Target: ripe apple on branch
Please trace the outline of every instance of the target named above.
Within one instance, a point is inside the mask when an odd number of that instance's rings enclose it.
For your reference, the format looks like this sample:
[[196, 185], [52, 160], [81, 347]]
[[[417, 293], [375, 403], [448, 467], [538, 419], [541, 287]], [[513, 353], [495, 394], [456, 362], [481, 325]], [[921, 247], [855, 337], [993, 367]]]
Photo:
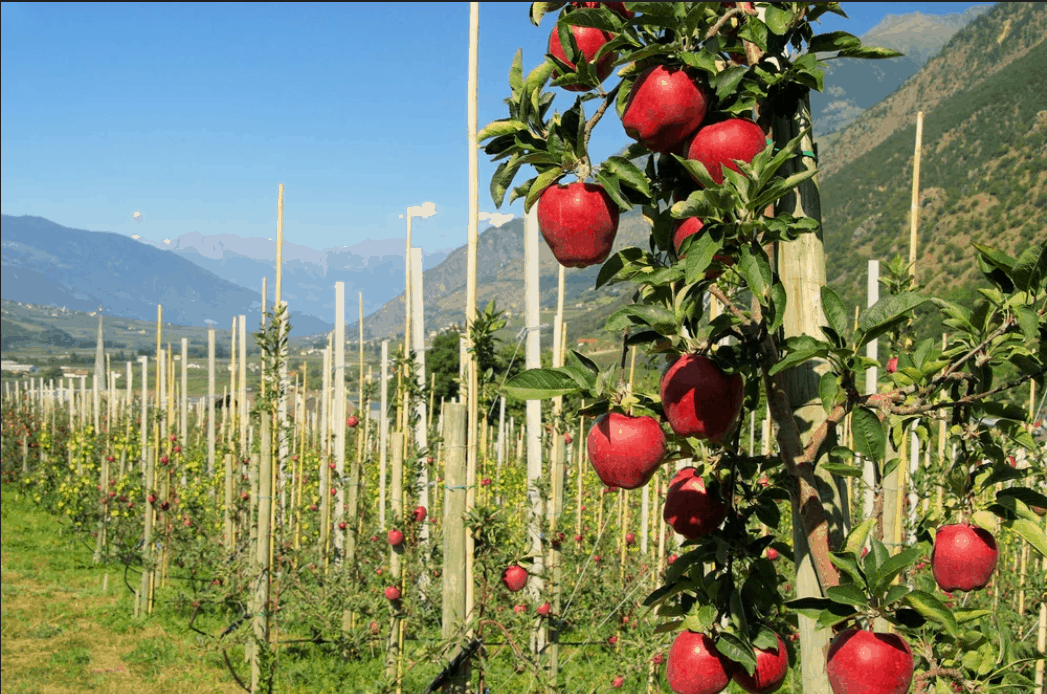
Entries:
[[[807, 121], [807, 93], [822, 86], [824, 59], [894, 57], [898, 52], [864, 46], [846, 31], [815, 35], [813, 22], [826, 12], [842, 13], [838, 4], [647, 4], [623, 7], [632, 17], [608, 8], [535, 2], [530, 17], [537, 27], [545, 13], [561, 9], [553, 33], [572, 64], [552, 54], [525, 76], [519, 51], [510, 69], [509, 117], [487, 125], [479, 137], [499, 164], [490, 184], [495, 205], [523, 197], [526, 211], [538, 203], [539, 227], [560, 263], [578, 268], [602, 262], [595, 289], [626, 282], [637, 285], [633, 303], [615, 310], [604, 325], [624, 342], [667, 360], [657, 393], [635, 393], [633, 407], [623, 407], [609, 372], [577, 352], [568, 352], [561, 368], [524, 371], [505, 383], [504, 394], [526, 400], [578, 394], [591, 403], [582, 414], [598, 418], [587, 440], [591, 462], [605, 485], [635, 489], [661, 460], [691, 458], [695, 466], [672, 484], [662, 516], [689, 540], [666, 572], [666, 583], [645, 601], [680, 617], [677, 656], [668, 656], [669, 683], [676, 692], [718, 693], [733, 679], [752, 692], [774, 687], [782, 668], [781, 613], [780, 570], [761, 525], [779, 528], [778, 502], [791, 498], [820, 594], [785, 602], [785, 609], [851, 635], [836, 641], [826, 682], [841, 694], [863, 681], [884, 694], [909, 687], [915, 662], [909, 631], [931, 625], [942, 643], [959, 643], [958, 618], [933, 593], [893, 581], [908, 572], [927, 548], [907, 547], [892, 555], [882, 542], [883, 514], [856, 522], [849, 534], [828, 511], [821, 495], [835, 493], [814, 474], [863, 475], [851, 462], [857, 454], [869, 461], [878, 481], [888, 472], [887, 441], [901, 448], [901, 435], [923, 418], [946, 417], [961, 455], [943, 474], [952, 493], [935, 524], [993, 519], [1047, 555], [1047, 540], [1032, 508], [1047, 507], [1043, 494], [1016, 484], [984, 503], [978, 495], [1000, 482], [1025, 480], [1032, 472], [1011, 468], [981, 422], [991, 416], [999, 433], [1032, 452], [1036, 444], [1025, 429], [1026, 413], [995, 401], [1031, 381], [1044, 385], [1047, 252], [1042, 244], [1012, 257], [995, 248], [977, 247], [980, 267], [994, 289], [974, 311], [901, 284], [860, 314], [856, 328], [842, 299], [828, 286], [801, 300], [800, 313], [819, 307], [820, 329], [800, 334], [785, 322], [796, 289], [783, 280], [789, 264], [768, 252], [820, 231], [820, 222], [789, 200], [813, 194], [816, 151]], [[898, 330], [929, 305], [938, 309], [951, 339], [944, 349], [926, 340], [903, 353], [886, 391], [864, 396], [859, 380], [876, 362], [865, 357], [867, 343]], [[745, 455], [739, 422], [765, 399], [774, 422], [779, 453], [774, 458]], [[589, 159], [589, 136], [613, 106], [634, 145], [598, 165]], [[612, 252], [619, 214], [639, 206], [651, 227], [650, 243]], [[865, 627], [879, 617], [897, 628], [877, 674], [856, 668], [851, 649], [873, 652], [884, 639]], [[543, 90], [555, 71], [555, 87], [589, 89], [564, 113], [551, 110], [555, 94]], [[816, 399], [799, 401], [791, 390], [814, 365], [818, 370]], [[615, 439], [646, 432], [648, 446], [629, 455], [615, 449]], [[582, 27], [605, 33], [597, 50], [588, 52], [576, 37]], [[611, 55], [620, 80], [605, 90], [600, 61]], [[833, 444], [846, 417], [855, 432], [853, 450]], [[514, 178], [526, 164], [535, 168], [534, 177], [512, 188]], [[801, 405], [820, 403], [824, 416], [801, 415]], [[994, 367], [1009, 363], [1008, 379], [993, 378]], [[714, 320], [707, 311], [710, 297], [723, 309]], [[947, 580], [957, 589], [982, 575]], [[742, 44], [744, 66], [727, 60]], [[679, 663], [702, 656], [700, 670]], [[921, 664], [933, 657], [916, 648]]]

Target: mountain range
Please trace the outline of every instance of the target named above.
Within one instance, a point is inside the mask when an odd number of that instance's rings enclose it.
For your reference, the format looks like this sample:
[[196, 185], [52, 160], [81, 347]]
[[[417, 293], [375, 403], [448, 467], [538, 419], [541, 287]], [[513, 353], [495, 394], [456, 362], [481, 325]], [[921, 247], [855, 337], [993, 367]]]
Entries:
[[[1047, 72], [1047, 12], [1043, 2], [977, 6], [960, 15], [934, 16], [919, 14], [889, 16], [862, 38], [865, 43], [907, 51], [907, 57], [880, 61], [831, 60], [825, 78], [826, 94], [813, 94], [828, 280], [852, 307], [864, 303], [865, 260], [906, 252], [916, 111], [925, 112], [921, 185], [921, 274], [934, 291], [970, 296], [980, 279], [968, 243], [988, 241], [1012, 253], [1047, 227], [1044, 216], [1047, 169], [1047, 100], [1043, 77]], [[155, 320], [157, 303], [164, 303], [165, 320], [200, 326], [208, 317], [222, 325], [239, 312], [258, 317], [260, 277], [273, 277], [274, 247], [270, 240], [186, 233], [161, 246], [115, 234], [70, 230], [39, 218], [2, 216], [3, 298], [92, 310], [103, 304], [115, 315]], [[346, 281], [348, 324], [356, 322], [355, 292], [365, 294], [365, 338], [390, 337], [403, 330], [403, 240], [391, 239], [320, 250], [289, 244], [284, 245], [284, 295], [292, 309], [293, 335], [319, 334], [333, 328], [333, 281]], [[517, 314], [523, 310], [523, 219], [516, 219], [480, 233], [478, 251], [478, 303], [497, 298], [498, 307]], [[466, 247], [425, 256], [423, 290], [427, 329], [463, 322]], [[606, 314], [632, 296], [626, 285], [592, 291], [599, 267], [566, 270], [566, 305], [582, 310], [569, 327], [573, 336], [598, 331]], [[648, 226], [637, 210], [622, 215], [616, 246], [647, 245]], [[557, 265], [543, 240], [540, 247], [542, 306], [555, 304]]]

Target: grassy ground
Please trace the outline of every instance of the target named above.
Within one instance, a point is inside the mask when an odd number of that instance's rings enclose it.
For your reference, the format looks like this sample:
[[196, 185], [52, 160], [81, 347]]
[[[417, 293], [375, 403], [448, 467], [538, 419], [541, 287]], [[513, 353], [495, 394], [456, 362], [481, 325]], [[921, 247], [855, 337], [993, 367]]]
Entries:
[[[60, 694], [86, 692], [109, 694], [164, 694], [229, 693], [241, 691], [224, 665], [220, 652], [204, 643], [200, 636], [189, 630], [185, 614], [159, 606], [149, 618], [133, 618], [133, 599], [123, 580], [123, 566], [92, 564], [92, 549], [51, 515], [6, 485], [2, 491], [2, 643], [0, 649], [3, 676], [0, 691], [4, 694]], [[378, 692], [385, 643], [377, 639], [370, 649], [370, 657], [348, 661], [310, 646], [282, 648], [275, 683], [276, 692]], [[612, 676], [625, 669], [613, 653], [593, 644], [583, 647], [563, 646], [561, 676], [567, 691], [645, 693], [643, 670], [632, 669], [622, 690], [611, 690]], [[516, 670], [510, 647], [492, 640], [488, 652], [487, 682], [491, 692], [530, 692], [535, 684], [529, 673]], [[442, 666], [423, 656], [424, 635], [414, 634], [405, 645], [404, 692], [422, 692]], [[242, 646], [230, 648], [230, 659], [242, 678], [248, 676]], [[668, 692], [661, 666], [656, 671], [654, 692]], [[170, 596], [159, 590], [158, 605]], [[206, 631], [215, 632], [214, 625], [201, 624]], [[728, 692], [740, 692], [733, 683]]]
[[122, 567], [93, 565], [91, 550], [62, 528], [56, 520], [5, 487], [2, 497], [2, 579], [2, 644], [0, 648], [3, 675], [0, 690], [5, 694], [58, 694], [95, 691], [104, 694], [214, 692], [235, 692], [240, 690], [216, 660], [194, 644], [187, 630], [157, 619], [133, 619], [133, 601], [122, 579]]

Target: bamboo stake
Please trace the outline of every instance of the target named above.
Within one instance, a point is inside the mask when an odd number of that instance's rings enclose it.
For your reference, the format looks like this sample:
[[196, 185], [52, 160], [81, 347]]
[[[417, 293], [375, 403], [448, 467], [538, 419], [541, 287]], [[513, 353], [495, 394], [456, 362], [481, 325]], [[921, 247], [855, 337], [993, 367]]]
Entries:
[[917, 115], [916, 136], [916, 141], [914, 153], [914, 162], [911, 203], [910, 246], [909, 250], [909, 272], [914, 284], [916, 280], [916, 269], [919, 211], [919, 185], [923, 127], [923, 112], [919, 111]]
[[239, 433], [239, 459], [246, 457], [249, 451], [247, 440], [248, 421], [247, 380], [246, 319], [246, 314], [240, 314], [238, 322], [239, 334], [239, 376], [240, 390], [238, 400], [238, 406], [240, 426]]

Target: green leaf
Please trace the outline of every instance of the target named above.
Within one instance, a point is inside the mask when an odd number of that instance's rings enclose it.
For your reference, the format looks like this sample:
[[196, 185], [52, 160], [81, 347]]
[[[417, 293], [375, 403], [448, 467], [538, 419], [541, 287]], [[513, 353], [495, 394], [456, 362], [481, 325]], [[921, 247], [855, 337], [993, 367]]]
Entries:
[[596, 290], [607, 284], [612, 284], [627, 280], [644, 267], [650, 267], [652, 263], [651, 255], [638, 247], [632, 246], [623, 249], [609, 257], [601, 267], [595, 285]]
[[531, 369], [522, 372], [510, 379], [502, 388], [503, 393], [510, 397], [525, 400], [539, 400], [550, 399], [557, 396], [572, 394], [583, 390], [571, 375], [558, 370], [548, 369]]
[[1013, 520], [1005, 519], [1001, 522], [1003, 526], [1017, 533], [1024, 539], [1037, 551], [1043, 556], [1047, 558], [1047, 537], [1041, 523], [1035, 522], [1026, 518], [1018, 518]]
[[881, 328], [888, 328], [895, 321], [905, 316], [915, 309], [928, 301], [926, 297], [914, 292], [905, 292], [896, 295], [892, 295], [882, 298], [862, 313], [859, 319], [859, 329], [864, 334], [862, 345], [882, 333], [878, 332]]
[[844, 553], [830, 552], [830, 561], [839, 569], [851, 578], [855, 586], [862, 589], [866, 588], [866, 580], [858, 565], [857, 556], [855, 553], [849, 551]]
[[545, 14], [549, 12], [555, 11], [567, 4], [566, 2], [532, 2], [530, 9], [530, 20], [534, 26], [538, 27]]
[[851, 618], [859, 612], [852, 606], [837, 603], [833, 603], [830, 607], [819, 616], [816, 623], [819, 628], [828, 628], [847, 620]]
[[515, 154], [508, 160], [503, 162], [498, 166], [491, 179], [490, 190], [493, 202], [496, 208], [500, 208], [504, 200], [505, 195], [508, 189], [523, 163], [519, 154]]
[[884, 59], [898, 57], [903, 57], [905, 54], [893, 49], [878, 47], [864, 46], [843, 49], [837, 55], [830, 58]]
[[748, 71], [748, 67], [738, 66], [725, 69], [716, 75], [712, 82], [718, 99], [724, 99], [736, 92], [739, 84]]
[[594, 375], [599, 375], [599, 367], [588, 357], [574, 350], [567, 350], [565, 357], [566, 365], [572, 365], [587, 370]]
[[619, 179], [610, 171], [601, 167], [595, 172], [595, 177], [603, 186], [605, 191], [608, 195], [615, 203], [621, 211], [628, 211], [634, 206], [632, 202], [627, 199], [621, 190]]
[[770, 368], [768, 374], [772, 376], [780, 372], [814, 358], [823, 358], [827, 356], [829, 352], [828, 347], [818, 347], [820, 348], [804, 349], [791, 352]]
[[504, 119], [491, 122], [480, 131], [477, 136], [477, 142], [481, 142], [488, 139], [504, 135], [514, 135], [521, 131], [528, 131], [528, 125], [520, 120]]
[[1038, 328], [1038, 316], [1035, 310], [1031, 308], [1023, 306], [1019, 306], [1014, 309], [1024, 337], [1027, 342], [1031, 343], [1037, 338]]
[[514, 97], [518, 97], [523, 86], [522, 67], [522, 48], [518, 48], [515, 54], [511, 64], [509, 76], [509, 82], [510, 88]]
[[840, 388], [838, 378], [835, 373], [829, 371], [821, 375], [819, 382], [819, 395], [823, 408], [828, 415], [830, 413], [840, 392]]
[[709, 605], [701, 605], [686, 617], [683, 624], [684, 628], [701, 633], [706, 632], [715, 623], [717, 614], [716, 609]]
[[640, 324], [649, 326], [663, 335], [670, 336], [675, 333], [677, 327], [674, 313], [662, 307], [654, 305], [633, 304], [624, 307], [613, 313], [607, 320], [605, 329], [611, 331], [619, 331], [634, 324]]
[[989, 264], [1002, 270], [1010, 277], [1013, 268], [1017, 261], [1015, 258], [993, 247], [978, 243], [971, 243], [979, 251], [979, 255]]
[[612, 174], [619, 179], [648, 198], [650, 198], [651, 194], [648, 179], [644, 174], [634, 163], [623, 157], [617, 156], [612, 156], [601, 164], [601, 169], [606, 169]]
[[819, 466], [819, 467], [832, 474], [836, 475], [856, 478], [860, 478], [863, 476], [863, 472], [857, 468], [849, 465], [838, 463], [825, 463]]
[[826, 596], [833, 601], [838, 603], [856, 606], [867, 606], [869, 601], [867, 595], [857, 586], [853, 584], [842, 585], [829, 587], [826, 591]]
[[911, 592], [911, 589], [907, 586], [903, 584], [891, 585], [882, 601], [885, 606], [893, 604], [905, 597]]
[[834, 602], [826, 598], [804, 597], [785, 602], [785, 606], [791, 611], [809, 618], [815, 620], [826, 610], [834, 606]]
[[610, 32], [616, 32], [620, 30], [621, 21], [618, 15], [602, 6], [594, 8], [583, 8], [575, 9], [564, 17], [563, 21], [568, 25], [595, 28]]
[[924, 617], [942, 624], [953, 638], [958, 637], [958, 627], [956, 619], [950, 610], [936, 597], [932, 594], [921, 590], [913, 590], [905, 599], [906, 603]]
[[909, 547], [895, 555], [889, 557], [878, 566], [876, 571], [869, 578], [870, 592], [876, 595], [880, 595], [886, 591], [889, 585], [897, 575], [916, 562], [920, 555], [920, 549], [916, 547]]
[[736, 635], [727, 633], [721, 633], [715, 643], [716, 649], [723, 655], [729, 659], [741, 665], [746, 671], [750, 675], [754, 672], [756, 665], [755, 653], [752, 647], [746, 644]]
[[773, 319], [769, 322], [768, 330], [773, 333], [779, 329], [784, 321], [787, 302], [787, 295], [784, 286], [781, 282], [776, 282], [771, 288], [770, 292], [771, 306], [773, 306]]
[[957, 609], [953, 611], [953, 615], [958, 624], [963, 624], [992, 614], [992, 611], [983, 609]]
[[842, 301], [836, 292], [824, 284], [821, 288], [821, 296], [824, 314], [830, 327], [840, 336], [845, 335], [848, 325], [848, 313]]
[[869, 534], [876, 523], [876, 518], [868, 518], [858, 525], [853, 527], [848, 536], [845, 543], [845, 551], [857, 556], [865, 544]]
[[[685, 281], [689, 284], [700, 280], [713, 260], [714, 256], [722, 247], [722, 241], [715, 239], [711, 234], [701, 233], [688, 238], [690, 243], [687, 253]], [[688, 244], [688, 239], [683, 242]]]
[[841, 31], [837, 31], [813, 36], [810, 42], [809, 52], [813, 53], [834, 51], [861, 46], [861, 40], [848, 32]]
[[1047, 278], [1047, 242], [1038, 247], [1032, 247], [1023, 251], [1013, 266], [1011, 276], [1018, 289], [1029, 292], [1034, 293], [1044, 288], [1044, 283]]
[[768, 28], [775, 34], [779, 36], [784, 36], [788, 28], [789, 23], [792, 18], [792, 14], [773, 5], [768, 5], [765, 14], [764, 21]]
[[525, 211], [529, 211], [545, 190], [554, 184], [565, 175], [563, 171], [557, 168], [553, 168], [541, 174], [535, 179], [528, 192], [525, 201]]
[[738, 263], [738, 268], [751, 292], [763, 303], [768, 294], [769, 287], [772, 282], [772, 273], [767, 258], [760, 247], [742, 246], [741, 251], [741, 256]]

